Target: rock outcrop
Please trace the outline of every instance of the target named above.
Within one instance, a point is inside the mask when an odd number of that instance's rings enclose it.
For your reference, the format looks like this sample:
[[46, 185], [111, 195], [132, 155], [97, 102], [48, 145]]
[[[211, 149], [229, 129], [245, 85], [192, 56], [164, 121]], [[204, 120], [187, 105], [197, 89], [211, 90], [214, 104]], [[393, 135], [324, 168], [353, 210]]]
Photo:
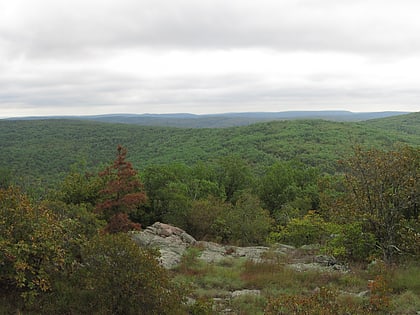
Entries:
[[142, 231], [132, 233], [132, 239], [138, 244], [142, 246], [157, 248], [160, 252], [160, 262], [164, 268], [170, 269], [176, 266], [180, 261], [182, 256], [188, 247], [193, 246], [198, 242], [193, 237], [181, 229], [164, 223], [157, 222]]
[[[337, 263], [333, 257], [324, 255], [312, 256], [308, 256], [302, 261], [299, 259], [293, 259], [293, 255], [298, 249], [288, 245], [278, 244], [273, 247], [258, 246], [240, 247], [220, 244], [212, 242], [198, 241], [193, 237], [181, 229], [164, 223], [157, 222], [142, 231], [138, 232], [132, 232], [132, 239], [141, 246], [152, 247], [160, 250], [160, 262], [162, 266], [168, 269], [173, 268], [179, 264], [186, 250], [191, 247], [195, 247], [200, 249], [200, 256], [197, 258], [208, 263], [216, 263], [228, 258], [241, 258], [255, 262], [268, 261], [282, 257], [288, 258], [289, 262], [288, 267], [298, 271], [304, 271], [314, 269], [329, 271], [346, 271], [345, 267]], [[313, 250], [307, 250], [308, 254]]]
[[189, 247], [195, 246], [201, 249], [199, 259], [209, 263], [215, 263], [220, 261], [229, 257], [238, 258], [242, 258], [258, 262], [262, 260], [266, 253], [270, 250], [277, 255], [288, 255], [286, 254], [295, 248], [285, 245], [280, 245], [274, 250], [264, 246], [256, 246], [242, 247], [223, 245], [212, 242], [197, 241], [190, 235], [181, 229], [164, 223], [157, 222], [142, 231], [132, 233], [132, 239], [138, 244], [142, 246], [153, 247], [159, 250], [161, 255], [160, 262], [165, 268], [170, 269], [176, 266], [181, 261], [181, 257]]
[[[280, 262], [287, 267], [299, 272], [303, 272], [313, 270], [317, 270], [323, 272], [347, 272], [346, 268], [338, 263], [333, 257], [325, 255], [316, 255], [317, 249], [312, 246], [308, 246], [305, 248], [297, 249], [292, 246], [280, 244], [271, 247], [259, 246], [240, 247], [220, 244], [212, 242], [198, 241], [193, 237], [181, 229], [164, 223], [157, 222], [142, 231], [138, 232], [132, 232], [132, 239], [141, 246], [156, 248], [160, 251], [160, 262], [163, 267], [169, 269], [176, 267], [180, 262], [187, 249], [193, 247], [199, 249], [199, 255], [197, 258], [210, 264], [220, 262], [226, 259], [239, 259], [250, 260], [256, 262]], [[213, 298], [213, 307], [220, 314], [235, 314], [230, 307], [233, 300], [244, 296], [253, 297], [258, 297], [262, 293], [258, 290], [243, 289], [234, 291]], [[189, 297], [188, 303], [192, 304], [196, 303], [195, 298]]]

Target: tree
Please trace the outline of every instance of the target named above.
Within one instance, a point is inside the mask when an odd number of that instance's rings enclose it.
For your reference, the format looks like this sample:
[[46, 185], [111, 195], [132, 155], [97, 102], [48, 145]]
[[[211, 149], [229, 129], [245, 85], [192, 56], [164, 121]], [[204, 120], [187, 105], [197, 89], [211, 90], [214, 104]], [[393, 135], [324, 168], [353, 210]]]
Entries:
[[64, 226], [49, 209], [41, 206], [32, 206], [27, 197], [16, 188], [10, 187], [6, 189], [0, 189], [0, 295], [9, 295], [9, 300], [14, 301], [17, 309], [21, 305], [28, 305], [35, 301], [35, 297], [51, 290], [53, 276], [64, 267], [66, 255], [66, 249], [63, 243], [65, 232]]
[[231, 155], [219, 160], [218, 177], [219, 186], [225, 190], [226, 201], [234, 202], [237, 195], [242, 191], [250, 186], [252, 180], [251, 171], [245, 160], [235, 155]]
[[204, 168], [203, 164], [198, 164], [193, 167], [189, 167], [183, 164], [176, 163], [168, 165], [153, 165], [146, 168], [144, 175], [145, 188], [148, 197], [148, 201], [145, 213], [149, 219], [149, 223], [154, 223], [156, 221], [163, 221], [180, 227], [186, 229], [190, 210], [193, 202], [213, 196], [224, 196], [223, 191], [216, 181], [216, 174], [210, 167]]
[[[349, 212], [363, 221], [369, 231], [376, 235], [377, 245], [383, 254], [383, 259], [387, 262], [392, 262], [396, 253], [401, 253], [409, 222], [419, 220], [420, 208], [420, 149], [404, 147], [395, 151], [382, 151], [374, 149], [366, 151], [356, 147], [354, 156], [347, 161], [342, 163], [346, 166], [346, 181], [348, 192], [344, 205]], [[415, 231], [418, 236], [420, 231]], [[414, 244], [410, 245], [419, 246]]]
[[206, 199], [202, 199], [193, 201], [187, 218], [188, 222], [187, 232], [199, 240], [207, 240], [221, 242], [226, 242], [229, 235], [228, 231], [227, 222], [223, 219], [223, 215], [227, 212], [231, 211], [232, 205], [219, 198], [211, 196]]
[[99, 173], [99, 176], [104, 179], [105, 187], [100, 192], [100, 201], [96, 206], [96, 211], [102, 214], [109, 223], [112, 217], [121, 213], [129, 214], [146, 202], [146, 195], [143, 190], [143, 185], [137, 176], [137, 173], [130, 162], [126, 161], [127, 149], [119, 145], [117, 148], [117, 156], [113, 164], [107, 167], [103, 172]]
[[98, 176], [87, 171], [86, 162], [82, 161], [80, 163], [73, 165], [69, 174], [65, 178], [62, 182], [59, 192], [59, 199], [69, 204], [88, 204], [93, 207], [97, 202], [99, 197], [99, 192], [101, 188], [101, 180]]
[[149, 221], [163, 221], [183, 227], [185, 227], [185, 212], [189, 206], [190, 199], [188, 195], [188, 187], [186, 183], [189, 182], [190, 172], [187, 166], [182, 164], [173, 164], [169, 165], [154, 165], [147, 167], [144, 173], [145, 183], [145, 189], [147, 193], [148, 199], [147, 205], [148, 209], [149, 223], [155, 223]]
[[264, 205], [277, 220], [280, 223], [286, 223], [293, 217], [305, 213], [309, 210], [314, 210], [318, 208], [319, 198], [317, 188], [318, 170], [312, 167], [308, 167], [301, 163], [291, 162], [277, 162], [271, 166], [261, 180], [259, 188], [259, 196]]
[[268, 211], [262, 208], [258, 197], [247, 192], [244, 192], [239, 196], [237, 201], [231, 210], [221, 214], [228, 224], [229, 233], [231, 238], [230, 241], [241, 246], [257, 245], [261, 245], [265, 243], [272, 225], [272, 220]]

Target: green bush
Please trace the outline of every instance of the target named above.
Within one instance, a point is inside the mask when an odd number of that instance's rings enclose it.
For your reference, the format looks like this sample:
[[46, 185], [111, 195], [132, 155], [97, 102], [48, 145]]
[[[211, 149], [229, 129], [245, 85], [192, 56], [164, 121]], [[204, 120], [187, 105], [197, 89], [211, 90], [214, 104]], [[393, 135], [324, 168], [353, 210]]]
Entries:
[[[71, 276], [67, 284], [60, 283], [61, 286], [54, 297], [55, 313], [94, 314], [172, 314], [184, 314], [182, 302], [184, 291], [170, 280], [169, 274], [158, 263], [155, 254], [138, 246], [125, 234], [109, 234], [95, 237], [86, 244], [82, 250], [82, 263]], [[62, 306], [65, 309], [57, 309]]]
[[270, 217], [269, 212], [261, 207], [259, 199], [254, 195], [247, 193], [243, 193], [238, 199], [232, 209], [222, 214], [222, 218], [228, 223], [229, 236], [230, 236], [229, 242], [235, 244], [242, 246], [257, 245], [261, 245], [265, 243], [272, 225], [272, 220]]
[[321, 216], [310, 210], [303, 218], [294, 218], [285, 226], [279, 227], [279, 231], [270, 233], [270, 242], [278, 242], [290, 244], [296, 246], [300, 246], [308, 244], [324, 243], [327, 239], [339, 229], [337, 224], [325, 222]]
[[375, 255], [375, 237], [372, 233], [364, 232], [361, 223], [356, 222], [347, 224], [341, 225], [337, 233], [328, 239], [323, 249], [323, 251], [339, 259], [355, 261], [364, 261]]
[[216, 314], [214, 310], [213, 309], [213, 301], [209, 298], [198, 298], [194, 303], [189, 306], [189, 310], [188, 310], [190, 315], [214, 315]]
[[17, 312], [21, 304], [25, 307], [35, 304], [38, 297], [51, 290], [55, 274], [59, 272], [64, 268], [68, 253], [65, 245], [66, 230], [64, 225], [51, 210], [41, 206], [33, 206], [25, 194], [18, 189], [10, 186], [7, 190], [0, 189], [0, 296], [8, 295], [8, 300], [15, 304]]

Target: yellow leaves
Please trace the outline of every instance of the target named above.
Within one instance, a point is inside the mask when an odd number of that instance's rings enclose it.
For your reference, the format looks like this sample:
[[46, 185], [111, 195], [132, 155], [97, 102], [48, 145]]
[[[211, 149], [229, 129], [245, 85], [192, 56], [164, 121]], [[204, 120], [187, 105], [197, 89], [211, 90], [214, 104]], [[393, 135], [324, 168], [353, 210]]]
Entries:
[[43, 278], [37, 278], [32, 281], [42, 292], [46, 292], [47, 291], [51, 288], [51, 284], [50, 283], [47, 279]]
[[27, 197], [21, 193], [18, 189], [12, 187], [6, 190], [0, 190], [0, 222], [4, 223], [7, 228], [0, 228], [0, 247], [2, 254], [0, 257], [1, 268], [1, 277], [12, 284], [11, 286], [24, 297], [31, 297], [35, 296], [40, 292], [47, 291], [50, 287], [50, 278], [53, 272], [64, 265], [64, 260], [65, 252], [63, 246], [62, 236], [64, 232], [64, 226], [48, 208], [32, 206]]
[[27, 263], [23, 261], [17, 261], [14, 265], [15, 268], [17, 272], [24, 271], [27, 269], [29, 269], [29, 267], [28, 263]]

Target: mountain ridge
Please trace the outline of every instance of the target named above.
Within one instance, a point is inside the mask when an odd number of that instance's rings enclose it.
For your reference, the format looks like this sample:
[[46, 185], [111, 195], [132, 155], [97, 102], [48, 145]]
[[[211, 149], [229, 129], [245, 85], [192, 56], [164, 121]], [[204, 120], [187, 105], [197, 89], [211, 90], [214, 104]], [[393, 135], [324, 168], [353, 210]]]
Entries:
[[250, 125], [255, 123], [282, 120], [313, 119], [320, 119], [332, 121], [343, 121], [352, 122], [391, 117], [409, 114], [409, 112], [395, 111], [369, 112], [354, 112], [342, 110], [327, 110], [325, 111], [293, 111], [271, 112], [238, 112], [214, 114], [195, 114], [187, 113], [155, 114], [151, 113], [139, 114], [122, 113], [118, 114], [87, 115], [55, 116], [34, 116], [6, 118], [2, 120], [35, 120], [58, 119], [81, 120], [96, 121], [110, 123], [116, 123], [131, 124], [145, 126], [157, 126], [187, 128], [221, 128]]

